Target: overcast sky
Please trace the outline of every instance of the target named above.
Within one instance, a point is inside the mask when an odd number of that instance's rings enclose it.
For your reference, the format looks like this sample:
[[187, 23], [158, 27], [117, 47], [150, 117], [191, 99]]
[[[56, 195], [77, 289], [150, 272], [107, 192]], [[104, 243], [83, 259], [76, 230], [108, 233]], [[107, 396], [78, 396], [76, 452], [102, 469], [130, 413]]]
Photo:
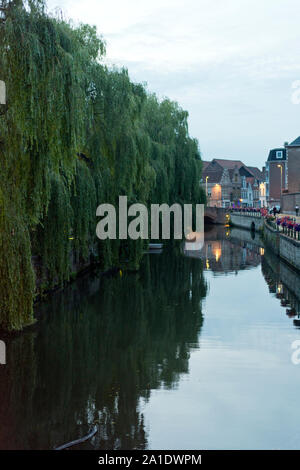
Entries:
[[[291, 141], [300, 135], [300, 104], [293, 104], [293, 83], [300, 79], [300, 0], [91, 0], [47, 0], [50, 12], [56, 7], [61, 8], [67, 18], [97, 26], [107, 43], [107, 59], [110, 63], [128, 68], [132, 81], [147, 82], [149, 90], [177, 101], [189, 112], [189, 124], [190, 134], [198, 139], [203, 159], [222, 158], [240, 159], [249, 165], [263, 166], [270, 148], [283, 145], [284, 141]], [[298, 101], [298, 95], [294, 95], [294, 101]]]

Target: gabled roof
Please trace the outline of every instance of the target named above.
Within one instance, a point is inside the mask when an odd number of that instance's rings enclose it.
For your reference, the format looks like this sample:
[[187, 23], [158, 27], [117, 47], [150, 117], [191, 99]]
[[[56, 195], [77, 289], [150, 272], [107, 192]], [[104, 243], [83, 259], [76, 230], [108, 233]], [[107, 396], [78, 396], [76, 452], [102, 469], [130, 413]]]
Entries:
[[246, 180], [249, 185], [249, 182], [252, 186], [254, 184], [255, 180], [255, 178], [253, 177], [246, 177]]
[[243, 166], [247, 167], [246, 166], [243, 162], [238, 160], [221, 159], [217, 158], [219, 159], [214, 159], [212, 160], [218, 163], [218, 164], [224, 168], [230, 169], [234, 169], [236, 166], [238, 170], [239, 169]]
[[215, 170], [208, 168], [202, 172], [202, 179], [204, 183], [206, 181], [206, 177], [208, 177], [207, 183], [220, 183], [224, 170], [222, 169], [217, 169]]
[[300, 146], [300, 136], [298, 137], [297, 137], [294, 141], [287, 145], [290, 147], [293, 146]]
[[264, 178], [263, 174], [261, 170], [258, 169], [260, 168], [250, 166], [246, 167], [248, 168], [255, 178], [256, 179], [260, 180], [258, 181], [263, 181], [264, 179]]
[[255, 176], [251, 171], [248, 166], [243, 163], [243, 162], [239, 160], [219, 159], [213, 159], [212, 163], [216, 163], [220, 166], [225, 169], [230, 170], [230, 176], [232, 179], [232, 173], [234, 170], [238, 170], [240, 174], [240, 175], [244, 175], [248, 177], [253, 176]]
[[253, 177], [253, 174], [246, 165], [244, 165], [240, 167], [239, 172], [241, 176], [252, 177]]
[[[235, 174], [235, 170], [233, 169], [229, 169], [228, 172], [231, 180], [232, 182]], [[239, 170], [237, 173], [238, 177], [239, 177], [241, 176], [239, 172]]]
[[203, 161], [202, 176], [203, 182], [208, 175], [208, 182], [213, 183], [220, 183], [224, 171], [228, 171], [228, 174], [232, 182], [233, 180], [234, 171], [237, 170], [240, 176], [244, 176], [247, 178], [252, 178], [253, 182], [256, 179], [260, 181], [264, 181], [263, 173], [256, 167], [246, 166], [242, 161], [238, 160], [220, 159], [213, 159], [211, 162]]
[[203, 170], [204, 172], [207, 167], [211, 162], [207, 161], [203, 161], [202, 159], [202, 172]]

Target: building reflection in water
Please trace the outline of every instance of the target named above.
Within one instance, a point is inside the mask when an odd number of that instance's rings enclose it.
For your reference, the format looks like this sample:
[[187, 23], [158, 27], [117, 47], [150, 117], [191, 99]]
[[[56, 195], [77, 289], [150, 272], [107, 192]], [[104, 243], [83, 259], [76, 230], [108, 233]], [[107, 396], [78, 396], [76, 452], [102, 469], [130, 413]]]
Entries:
[[211, 271], [216, 275], [225, 273], [236, 272], [240, 270], [258, 266], [261, 260], [261, 251], [263, 247], [262, 243], [258, 236], [253, 238], [250, 232], [233, 228], [225, 227], [216, 225], [207, 226], [204, 235], [204, 243], [201, 249], [193, 251], [185, 251], [186, 256], [196, 258], [201, 258], [204, 262], [204, 268]]
[[220, 275], [245, 269], [258, 266], [261, 263], [263, 275], [269, 287], [269, 291], [277, 297], [282, 307], [285, 308], [287, 315], [294, 320], [294, 325], [300, 329], [300, 278], [298, 273], [297, 273], [285, 263], [264, 247], [263, 242], [258, 234], [254, 234], [248, 231], [236, 228], [226, 228], [215, 225], [206, 226], [203, 246], [200, 250], [192, 252], [186, 252], [186, 256], [203, 259], [204, 269], [212, 271], [214, 275]]
[[262, 259], [262, 273], [268, 285], [270, 293], [272, 293], [280, 302], [281, 306], [285, 309], [287, 316], [293, 320], [294, 325], [298, 328], [300, 328], [300, 278], [298, 273], [292, 268], [277, 257], [269, 250], [266, 250]]

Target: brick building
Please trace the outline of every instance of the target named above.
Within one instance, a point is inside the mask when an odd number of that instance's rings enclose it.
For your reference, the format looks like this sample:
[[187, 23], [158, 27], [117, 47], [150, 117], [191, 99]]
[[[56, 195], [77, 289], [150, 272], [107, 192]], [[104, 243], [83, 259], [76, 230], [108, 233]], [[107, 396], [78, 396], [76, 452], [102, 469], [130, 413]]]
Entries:
[[298, 205], [299, 211], [300, 214], [300, 192], [294, 193], [289, 193], [289, 192], [282, 195], [281, 206], [283, 214], [284, 213], [292, 215], [296, 215], [296, 211], [295, 209]]
[[287, 163], [286, 148], [277, 148], [270, 150], [267, 162], [266, 163], [266, 194], [267, 202], [269, 206], [280, 205], [280, 200], [282, 192], [286, 190], [287, 186]]
[[294, 215], [296, 214], [296, 207], [300, 208], [300, 136], [289, 144], [286, 145], [287, 176], [287, 181], [286, 190], [282, 193], [281, 203], [282, 211], [289, 214]]
[[287, 158], [288, 171], [287, 184], [287, 188], [289, 193], [295, 193], [300, 192], [300, 135], [298, 138], [286, 146]]

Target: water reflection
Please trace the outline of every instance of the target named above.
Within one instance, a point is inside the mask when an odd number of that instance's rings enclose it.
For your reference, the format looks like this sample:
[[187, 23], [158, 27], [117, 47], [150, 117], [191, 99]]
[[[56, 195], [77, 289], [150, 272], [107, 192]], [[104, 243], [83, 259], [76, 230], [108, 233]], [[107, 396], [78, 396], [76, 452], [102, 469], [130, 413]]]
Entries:
[[298, 328], [300, 328], [300, 282], [299, 275], [295, 270], [275, 256], [270, 250], [265, 250], [262, 262], [262, 273], [268, 285], [270, 293], [274, 294], [279, 301], [281, 306], [285, 309], [287, 316], [294, 319], [293, 323]]
[[198, 339], [202, 324], [201, 299], [207, 294], [200, 261], [166, 254], [158, 256], [145, 256], [141, 271], [136, 274], [117, 273], [117, 275], [100, 279], [89, 276], [50, 298], [47, 304], [39, 307], [40, 321], [36, 329], [10, 341], [8, 345], [8, 365], [0, 371], [0, 420], [1, 424], [0, 445], [2, 449], [22, 448], [47, 449], [86, 434], [93, 423], [97, 423], [100, 432], [85, 446], [100, 449], [116, 449], [147, 448], [147, 433], [140, 407], [140, 400], [148, 401], [151, 390], [163, 387], [167, 389], [175, 388], [182, 374], [188, 373], [190, 348], [198, 346]]
[[203, 259], [204, 263], [204, 269], [212, 271], [215, 275], [228, 273], [232, 272], [236, 273], [240, 270], [248, 269], [261, 265], [262, 273], [265, 280], [268, 285], [270, 293], [275, 295], [280, 301], [280, 305], [285, 309], [287, 316], [294, 319], [294, 325], [300, 328], [300, 279], [299, 274], [291, 267], [280, 259], [271, 251], [264, 248], [263, 241], [259, 235], [252, 232], [236, 228], [224, 228], [223, 226], [211, 225], [206, 227], [203, 248], [197, 252], [185, 252], [186, 256], [190, 256]]
[[[300, 417], [296, 407], [300, 377], [290, 359], [290, 343], [299, 337], [300, 313], [299, 275], [264, 248], [259, 236], [246, 231], [215, 226], [205, 232], [203, 245], [196, 251], [187, 251], [183, 257], [179, 250], [165, 251], [161, 254], [145, 255], [141, 271], [129, 274], [119, 271], [108, 277], [98, 277], [97, 273], [91, 274], [52, 296], [42, 305], [38, 306], [39, 321], [35, 328], [7, 341], [7, 366], [0, 368], [0, 449], [48, 449], [85, 435], [95, 423], [98, 427], [97, 435], [78, 448], [108, 449], [183, 448], [265, 448], [294, 446], [291, 436], [295, 435]], [[276, 425], [280, 409], [280, 428]]]
[[204, 237], [204, 244], [201, 250], [193, 251], [189, 251], [185, 250], [186, 257], [201, 258], [204, 262], [204, 269], [210, 270], [217, 275], [220, 274], [233, 272], [236, 273], [240, 270], [258, 266], [261, 260], [261, 254], [262, 242], [259, 237], [252, 234], [248, 231], [232, 228], [215, 225], [207, 225]]

